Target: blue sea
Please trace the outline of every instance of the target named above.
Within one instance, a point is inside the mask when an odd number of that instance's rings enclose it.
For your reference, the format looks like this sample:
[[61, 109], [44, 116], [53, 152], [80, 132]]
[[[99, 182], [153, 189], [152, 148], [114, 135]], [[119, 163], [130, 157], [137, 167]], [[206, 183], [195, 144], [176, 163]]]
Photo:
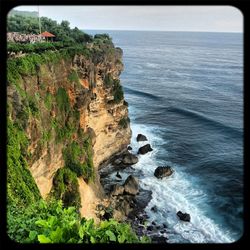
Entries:
[[[145, 155], [140, 155], [138, 163], [133, 166], [139, 177], [141, 187], [152, 192], [152, 198], [145, 210], [149, 216], [149, 220], [161, 223], [166, 223], [168, 227], [167, 237], [169, 243], [222, 243], [233, 242], [239, 239], [243, 233], [243, 35], [238, 33], [178, 32], [122, 31], [92, 31], [92, 33], [108, 33], [113, 39], [115, 46], [121, 47], [123, 51], [124, 70], [121, 76], [121, 81], [125, 94], [125, 98], [129, 105], [129, 115], [131, 120], [132, 138], [131, 145], [133, 149], [131, 153], [137, 153], [139, 147], [147, 143], [151, 144], [153, 151]], [[170, 165], [174, 170], [174, 175], [160, 180], [153, 176], [156, 166]], [[179, 210], [191, 214], [191, 223], [180, 221], [176, 214]], [[137, 143], [135, 139], [139, 132], [147, 136], [148, 142]], [[158, 209], [157, 213], [150, 211], [155, 204]]]

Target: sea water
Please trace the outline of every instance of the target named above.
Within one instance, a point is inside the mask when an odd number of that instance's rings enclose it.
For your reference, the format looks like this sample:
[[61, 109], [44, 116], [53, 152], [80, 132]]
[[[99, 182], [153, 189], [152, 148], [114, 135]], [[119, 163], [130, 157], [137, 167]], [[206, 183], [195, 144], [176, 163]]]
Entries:
[[[125, 98], [129, 105], [129, 116], [131, 120], [132, 138], [131, 144], [133, 153], [137, 153], [139, 147], [147, 143], [151, 144], [153, 151], [139, 157], [139, 162], [133, 166], [135, 172], [140, 172], [139, 181], [142, 188], [152, 191], [152, 198], [145, 210], [149, 216], [149, 220], [168, 225], [167, 233], [168, 243], [221, 243], [234, 242], [242, 236], [243, 230], [243, 45], [242, 34], [236, 33], [176, 32], [122, 31], [94, 31], [93, 33], [108, 33], [113, 39], [114, 45], [122, 48], [123, 54], [124, 71], [121, 75], [121, 81], [125, 94]], [[153, 175], [156, 166], [171, 166], [174, 170], [174, 174], [168, 178], [158, 179]], [[190, 214], [191, 222], [180, 221], [176, 214], [179, 210]], [[149, 142], [136, 142], [136, 137], [139, 132], [147, 136]], [[158, 212], [152, 212], [151, 208], [156, 205]]]

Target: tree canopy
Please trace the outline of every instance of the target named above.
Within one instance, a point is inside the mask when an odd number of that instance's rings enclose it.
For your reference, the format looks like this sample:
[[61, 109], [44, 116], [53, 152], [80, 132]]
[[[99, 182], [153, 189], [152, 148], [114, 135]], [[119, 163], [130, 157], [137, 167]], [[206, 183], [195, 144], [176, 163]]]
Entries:
[[[63, 20], [59, 25], [56, 21], [46, 17], [40, 17], [41, 23], [42, 32], [47, 31], [54, 34], [56, 36], [54, 40], [56, 41], [71, 42], [75, 42], [79, 43], [84, 42], [90, 42], [94, 39], [92, 36], [80, 30], [76, 27], [72, 29], [70, 27], [70, 22]], [[32, 33], [33, 34], [39, 34], [39, 29], [38, 18], [34, 17], [17, 15], [8, 16], [7, 25], [7, 32], [18, 32], [28, 34]]]

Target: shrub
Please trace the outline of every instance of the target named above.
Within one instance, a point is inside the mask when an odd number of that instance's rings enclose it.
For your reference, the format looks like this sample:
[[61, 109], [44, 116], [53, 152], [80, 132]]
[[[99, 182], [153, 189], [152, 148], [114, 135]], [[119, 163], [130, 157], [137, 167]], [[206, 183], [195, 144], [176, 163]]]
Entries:
[[11, 207], [8, 211], [7, 220], [8, 218], [8, 234], [12, 240], [22, 243], [146, 243], [150, 242], [150, 238], [143, 236], [139, 238], [133, 231], [129, 223], [120, 223], [112, 219], [103, 221], [99, 225], [94, 224], [93, 218], [88, 220], [84, 218], [80, 219], [79, 215], [74, 207], [63, 208], [62, 202], [53, 200], [46, 202], [42, 201], [32, 204], [26, 209], [21, 209], [18, 207]]
[[61, 87], [59, 88], [58, 89], [58, 90], [56, 94], [56, 102], [60, 111], [66, 114], [69, 112], [70, 108], [70, 104], [68, 95], [65, 89]]
[[68, 80], [73, 83], [80, 84], [78, 75], [76, 71], [74, 70], [72, 70], [68, 77]]
[[84, 180], [88, 181], [93, 178], [94, 172], [93, 167], [93, 163], [91, 151], [91, 145], [89, 141], [90, 140], [86, 140], [83, 146], [81, 146], [76, 142], [74, 141], [68, 145], [67, 146], [63, 151], [63, 155], [65, 163], [65, 166], [69, 168], [74, 172], [76, 173], [78, 177], [83, 176]]
[[120, 127], [124, 129], [127, 128], [130, 121], [129, 117], [125, 117], [121, 118], [121, 119], [118, 124]]
[[108, 87], [111, 87], [113, 83], [113, 79], [111, 75], [112, 74], [106, 74], [104, 77], [104, 85]]
[[65, 207], [71, 206], [75, 206], [78, 210], [80, 206], [80, 198], [79, 187], [76, 174], [69, 169], [64, 167], [65, 168], [62, 168], [58, 169], [53, 179], [53, 188], [52, 195], [57, 199], [61, 199]]
[[17, 125], [13, 123], [9, 118], [8, 121], [8, 127], [7, 150], [7, 198], [8, 204], [15, 204], [19, 206], [26, 206], [31, 203], [32, 203], [40, 198], [40, 193], [34, 180], [28, 168], [26, 160], [26, 152], [28, 144], [28, 140], [26, 136], [24, 131]]
[[53, 97], [51, 93], [47, 92], [44, 100], [45, 107], [50, 111], [52, 109]]
[[116, 103], [118, 103], [125, 98], [124, 97], [122, 86], [120, 85], [120, 81], [118, 80], [114, 80], [113, 85], [113, 90], [114, 102]]
[[39, 112], [39, 110], [35, 102], [36, 101], [33, 101], [30, 97], [28, 101], [29, 105], [28, 103], [30, 111], [33, 116], [37, 115]]

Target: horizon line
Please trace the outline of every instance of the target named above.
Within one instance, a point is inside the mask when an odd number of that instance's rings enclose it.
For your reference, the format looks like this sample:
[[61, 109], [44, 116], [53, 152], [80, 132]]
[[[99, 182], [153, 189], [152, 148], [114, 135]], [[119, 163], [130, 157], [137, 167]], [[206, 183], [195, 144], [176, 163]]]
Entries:
[[83, 31], [85, 30], [88, 31], [119, 31], [134, 31], [141, 32], [145, 31], [150, 32], [187, 32], [206, 33], [235, 33], [242, 34], [245, 32], [243, 31], [206, 31], [184, 30], [140, 30], [118, 29], [101, 29], [91, 28], [88, 28], [84, 29], [79, 29]]

